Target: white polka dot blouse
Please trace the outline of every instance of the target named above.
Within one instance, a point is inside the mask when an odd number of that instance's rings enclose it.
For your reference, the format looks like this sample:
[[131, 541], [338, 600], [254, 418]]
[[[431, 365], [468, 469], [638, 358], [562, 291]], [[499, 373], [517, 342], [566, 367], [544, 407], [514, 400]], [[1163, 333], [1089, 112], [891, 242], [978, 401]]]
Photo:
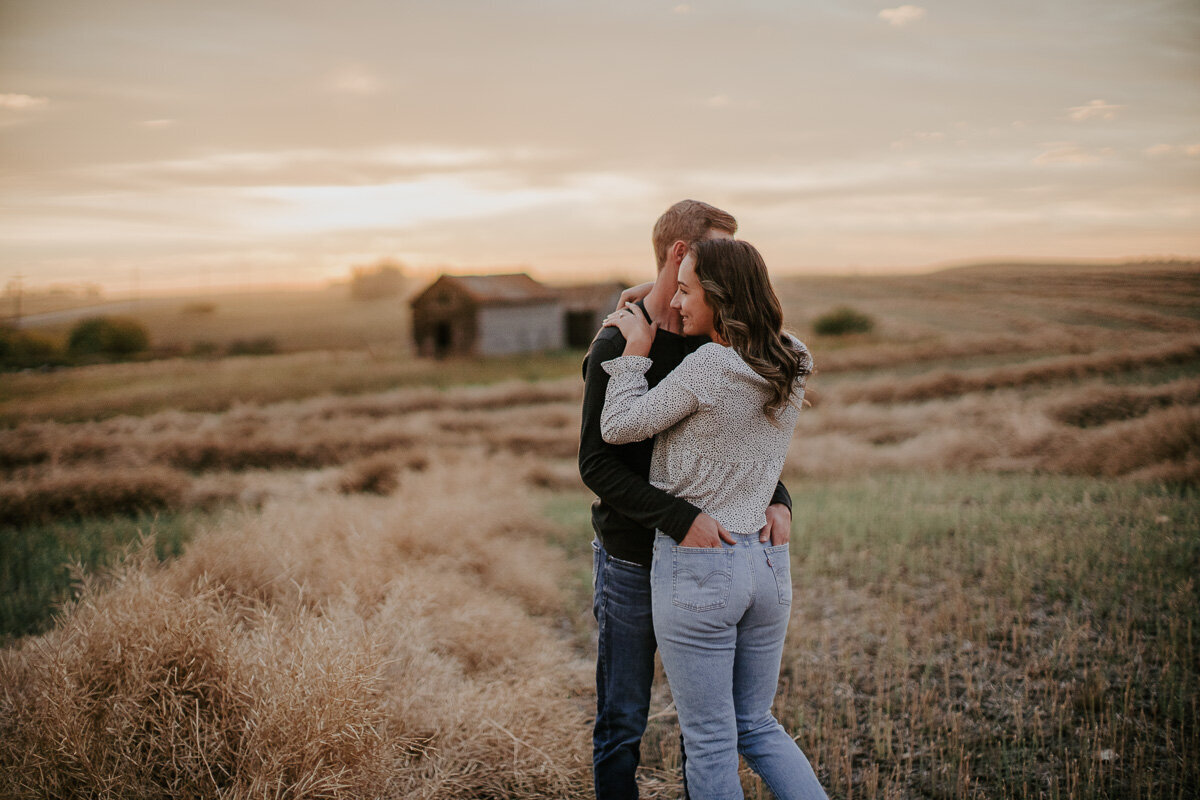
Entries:
[[[776, 487], [803, 400], [805, 377], [797, 380], [790, 404], [771, 420], [762, 409], [769, 396], [767, 384], [732, 348], [708, 342], [687, 357], [651, 391], [644, 377], [652, 362], [643, 356], [623, 356], [601, 363], [610, 377], [601, 419], [601, 432], [605, 441], [618, 445], [655, 437], [649, 477], [651, 484], [702, 509], [733, 533], [756, 533], [766, 524], [765, 511]], [[793, 345], [807, 354], [805, 346], [793, 337]]]

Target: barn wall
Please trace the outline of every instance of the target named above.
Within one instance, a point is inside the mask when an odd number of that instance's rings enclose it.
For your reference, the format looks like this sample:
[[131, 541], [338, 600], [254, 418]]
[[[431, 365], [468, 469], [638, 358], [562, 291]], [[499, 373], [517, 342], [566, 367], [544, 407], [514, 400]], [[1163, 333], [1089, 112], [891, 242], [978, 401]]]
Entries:
[[476, 352], [480, 355], [501, 355], [542, 350], [561, 349], [564, 344], [563, 310], [558, 302], [536, 305], [529, 305], [513, 307], [480, 307], [478, 314], [478, 337], [476, 341]]
[[[436, 284], [414, 301], [412, 312], [413, 336], [418, 356], [431, 356], [467, 355], [473, 351], [476, 335], [476, 310], [474, 302], [456, 287]], [[439, 330], [447, 332], [449, 341], [438, 342], [442, 335]]]

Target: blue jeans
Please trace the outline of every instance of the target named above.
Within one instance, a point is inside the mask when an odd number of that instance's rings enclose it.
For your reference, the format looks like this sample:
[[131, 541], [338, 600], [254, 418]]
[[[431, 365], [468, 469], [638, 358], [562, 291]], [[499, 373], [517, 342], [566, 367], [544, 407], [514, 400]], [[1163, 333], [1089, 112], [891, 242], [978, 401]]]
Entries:
[[636, 772], [640, 759], [640, 743], [647, 724], [656, 647], [651, 611], [650, 568], [609, 556], [598, 541], [593, 541], [593, 611], [598, 624], [598, 650], [596, 671], [597, 709], [593, 734], [593, 772], [597, 800], [637, 800]]
[[688, 787], [694, 800], [723, 800], [743, 797], [737, 770], [739, 753], [780, 800], [813, 800], [827, 798], [807, 759], [772, 713], [792, 595], [788, 545], [772, 546], [758, 542], [758, 534], [735, 535], [738, 544], [712, 548], [681, 547], [661, 532], [656, 538], [651, 572], [654, 631], [678, 713], [688, 757], [685, 768]]

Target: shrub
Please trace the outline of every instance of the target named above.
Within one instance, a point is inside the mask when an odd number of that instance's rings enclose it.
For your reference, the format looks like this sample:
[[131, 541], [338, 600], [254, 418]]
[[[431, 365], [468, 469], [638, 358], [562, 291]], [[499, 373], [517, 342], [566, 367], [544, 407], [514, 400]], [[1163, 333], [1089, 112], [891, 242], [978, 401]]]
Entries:
[[815, 333], [822, 335], [837, 336], [856, 333], [867, 333], [874, 329], [874, 320], [869, 316], [847, 306], [841, 306], [817, 318], [813, 325]]
[[71, 355], [77, 357], [100, 356], [112, 358], [128, 357], [147, 349], [149, 345], [149, 336], [144, 326], [135, 320], [117, 317], [93, 317], [82, 320], [73, 327], [68, 338], [68, 350]]
[[55, 343], [47, 337], [36, 333], [18, 330], [8, 326], [0, 326], [0, 368], [9, 369], [21, 369], [62, 363], [62, 358]]

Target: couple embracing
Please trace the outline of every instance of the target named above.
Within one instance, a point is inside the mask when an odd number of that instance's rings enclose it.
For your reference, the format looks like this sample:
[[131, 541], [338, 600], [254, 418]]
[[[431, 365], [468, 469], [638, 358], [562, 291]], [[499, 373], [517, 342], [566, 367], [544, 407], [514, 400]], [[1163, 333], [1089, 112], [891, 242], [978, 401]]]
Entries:
[[659, 652], [676, 705], [683, 742], [685, 795], [693, 800], [740, 798], [739, 752], [778, 798], [809, 800], [826, 797], [806, 757], [772, 714], [792, 592], [788, 546], [791, 521], [790, 497], [779, 478], [813, 363], [804, 345], [782, 329], [782, 311], [759, 252], [750, 244], [735, 239], [736, 219], [707, 204], [687, 199], [669, 208], [655, 224], [652, 239], [659, 273], [647, 295], [609, 315], [584, 361], [585, 388], [579, 464], [584, 483], [599, 497], [592, 507], [594, 612], [598, 624], [597, 707], [593, 738], [595, 792], [600, 800], [636, 798], [640, 741], [647, 723], [656, 648]]

